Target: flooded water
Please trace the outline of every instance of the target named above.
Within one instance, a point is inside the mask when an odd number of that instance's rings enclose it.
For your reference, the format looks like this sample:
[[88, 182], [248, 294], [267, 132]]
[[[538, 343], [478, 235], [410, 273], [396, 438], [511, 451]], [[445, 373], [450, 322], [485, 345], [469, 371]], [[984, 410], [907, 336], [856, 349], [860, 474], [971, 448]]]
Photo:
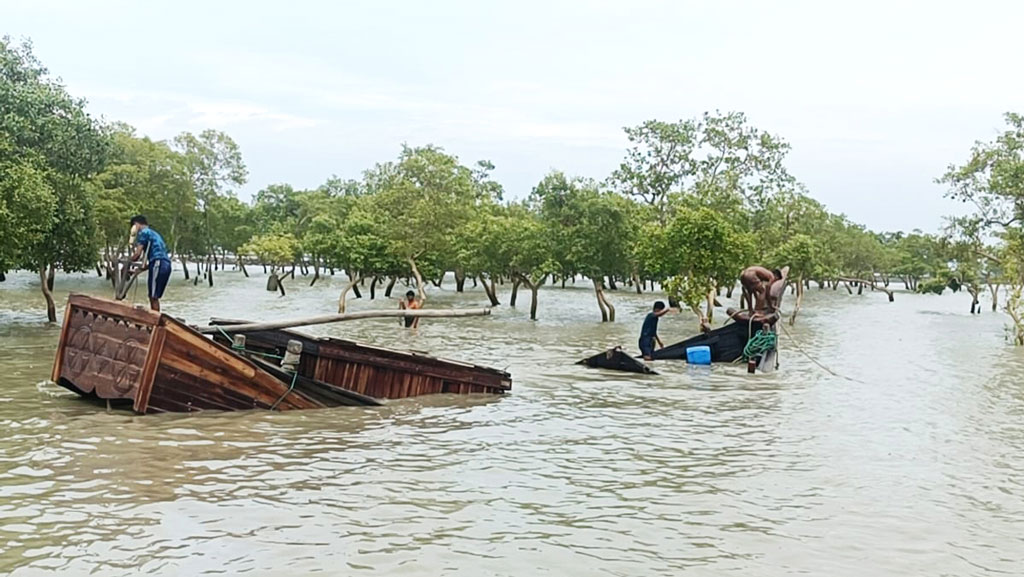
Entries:
[[[797, 325], [782, 337], [779, 372], [749, 377], [739, 365], [702, 370], [676, 362], [655, 363], [659, 376], [615, 374], [575, 366], [574, 361], [617, 343], [632, 349], [651, 296], [614, 292], [618, 323], [600, 324], [595, 300], [585, 286], [542, 290], [539, 322], [528, 321], [529, 292], [520, 295], [519, 308], [498, 307], [490, 318], [424, 320], [414, 334], [392, 319], [323, 326], [311, 331], [506, 368], [513, 374], [513, 393], [502, 398], [423, 397], [372, 408], [343, 408], [306, 412], [141, 416], [99, 408], [48, 382], [59, 327], [44, 324], [37, 282], [31, 275], [16, 274], [0, 287], [0, 571], [13, 575], [420, 575], [501, 576], [690, 575], [967, 576], [1024, 574], [1024, 352], [1006, 345], [1001, 314], [968, 315], [967, 296], [880, 295], [811, 290]], [[164, 310], [199, 325], [211, 315], [263, 320], [332, 312], [342, 279], [309, 288], [301, 277], [291, 282], [285, 299], [263, 290], [263, 275], [220, 274], [217, 287], [191, 286], [175, 273]], [[69, 290], [109, 296], [111, 287], [92, 275], [57, 278], [59, 309]], [[479, 289], [456, 295], [451, 284], [432, 292], [428, 306], [480, 306], [486, 302]], [[666, 344], [693, 333], [692, 316], [663, 317], [660, 331]], [[353, 310], [396, 304], [354, 300]], [[809, 358], [847, 378], [832, 376]]]

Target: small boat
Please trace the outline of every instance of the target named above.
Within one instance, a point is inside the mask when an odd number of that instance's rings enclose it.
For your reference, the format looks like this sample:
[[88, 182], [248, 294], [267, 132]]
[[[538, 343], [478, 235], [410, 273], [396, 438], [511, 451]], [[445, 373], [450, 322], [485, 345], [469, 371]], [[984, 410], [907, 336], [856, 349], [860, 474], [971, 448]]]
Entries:
[[246, 358], [204, 336], [184, 323], [167, 315], [114, 301], [73, 293], [68, 300], [52, 374], [54, 382], [85, 397], [127, 404], [137, 413], [188, 412], [207, 410], [244, 410], [255, 409], [288, 410], [330, 407], [380, 405], [374, 398], [288, 372], [267, 362]]
[[654, 351], [651, 359], [658, 360], [687, 360], [687, 348], [697, 346], [708, 346], [710, 350], [712, 363], [731, 363], [742, 359], [749, 337], [754, 335], [763, 327], [760, 323], [734, 322], [713, 330], [707, 333], [703, 333]]
[[[511, 389], [511, 375], [504, 371], [435, 357], [422, 353], [398, 351], [330, 337], [314, 337], [290, 330], [278, 329], [246, 332], [244, 348], [248, 355], [276, 357], [283, 356], [290, 340], [302, 342], [302, 356], [297, 369], [298, 375], [320, 381], [369, 397], [381, 399], [398, 399], [423, 395], [444, 393], [453, 394], [503, 394]], [[245, 321], [227, 319], [212, 319], [211, 324], [220, 330], [211, 334], [217, 342], [230, 346], [236, 337], [231, 327], [248, 323]]]
[[631, 356], [619, 347], [615, 347], [579, 361], [575, 364], [584, 365], [593, 368], [599, 368], [644, 374], [658, 374], [643, 362]]
[[[707, 346], [710, 352], [710, 363], [736, 363], [744, 360], [747, 353], [747, 347], [752, 339], [760, 338], [759, 333], [770, 333], [774, 338], [775, 326], [755, 320], [749, 320], [749, 316], [742, 312], [738, 313], [729, 308], [729, 313], [735, 321], [713, 330], [695, 336], [654, 351], [651, 360], [688, 360], [687, 350], [693, 347]], [[748, 371], [753, 373], [755, 368], [763, 372], [769, 372], [775, 369], [777, 364], [777, 350], [773, 346], [768, 350], [753, 350], [748, 363], [752, 361], [752, 365], [748, 364]]]
[[[737, 321], [653, 351], [650, 360], [688, 360], [688, 348], [706, 346], [710, 350], [710, 363], [735, 363], [744, 360], [746, 348], [751, 339], [757, 335], [759, 331], [775, 332], [775, 327], [758, 321], [747, 322], [749, 317], [734, 313], [730, 308], [730, 314], [735, 314]], [[657, 374], [654, 370], [640, 360], [641, 356], [631, 357], [622, 350], [620, 346], [582, 360], [577, 363], [591, 367], [638, 373]], [[777, 351], [773, 347], [769, 350], [753, 352], [751, 358], [754, 362], [754, 367], [763, 372], [770, 372], [776, 368], [777, 360]]]

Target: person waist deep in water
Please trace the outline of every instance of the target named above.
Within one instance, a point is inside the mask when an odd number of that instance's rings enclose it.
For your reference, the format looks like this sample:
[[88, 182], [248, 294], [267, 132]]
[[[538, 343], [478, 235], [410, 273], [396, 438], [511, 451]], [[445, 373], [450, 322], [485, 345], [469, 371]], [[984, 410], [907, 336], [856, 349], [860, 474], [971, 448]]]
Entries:
[[[404, 300], [400, 301], [399, 308], [403, 310], [407, 309], [412, 310], [420, 309], [422, 307], [422, 303], [416, 299], [416, 293], [410, 289], [406, 294]], [[414, 328], [418, 327], [418, 317], [403, 317], [404, 326], [408, 328]]]
[[639, 345], [642, 355], [645, 360], [651, 360], [655, 343], [661, 348], [665, 347], [657, 334], [658, 321], [660, 317], [667, 313], [669, 310], [663, 301], [656, 301], [653, 306], [652, 312], [648, 313], [643, 323], [639, 339]]

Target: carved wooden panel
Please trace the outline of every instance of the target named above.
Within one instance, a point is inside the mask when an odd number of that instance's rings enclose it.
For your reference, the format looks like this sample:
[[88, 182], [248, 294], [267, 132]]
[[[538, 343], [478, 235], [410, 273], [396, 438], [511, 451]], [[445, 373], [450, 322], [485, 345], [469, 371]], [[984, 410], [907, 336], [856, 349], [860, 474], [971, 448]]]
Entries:
[[152, 327], [108, 316], [72, 305], [69, 309], [59, 376], [69, 381], [84, 393], [94, 392], [99, 398], [114, 399], [133, 399], [138, 388], [150, 341]]

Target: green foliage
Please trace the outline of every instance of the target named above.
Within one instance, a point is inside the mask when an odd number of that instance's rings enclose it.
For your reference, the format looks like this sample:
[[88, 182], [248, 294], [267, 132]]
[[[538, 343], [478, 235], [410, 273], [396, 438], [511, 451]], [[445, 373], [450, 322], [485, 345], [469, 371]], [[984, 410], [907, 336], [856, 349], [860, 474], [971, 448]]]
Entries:
[[277, 267], [281, 267], [293, 262], [299, 249], [299, 241], [290, 233], [283, 233], [273, 232], [255, 236], [239, 248], [239, 253], [245, 255], [254, 255], [263, 262]]
[[472, 171], [459, 163], [457, 158], [434, 146], [413, 148], [405, 146], [397, 161], [378, 165], [366, 174], [367, 189], [375, 198], [374, 202], [380, 225], [390, 240], [389, 248], [397, 256], [404, 260], [416, 259], [422, 255], [452, 255], [454, 232], [470, 218], [477, 195], [478, 187]]
[[918, 287], [917, 291], [923, 294], [930, 294], [941, 295], [948, 286], [950, 281], [946, 278], [929, 278], [921, 283]]
[[819, 244], [811, 237], [805, 234], [799, 233], [792, 236], [776, 249], [770, 258], [769, 262], [790, 267], [789, 276], [794, 279], [817, 278], [822, 274], [821, 266], [824, 260], [821, 253]]
[[625, 198], [602, 189], [593, 181], [566, 177], [563, 173], [553, 172], [545, 177], [531, 192], [530, 204], [538, 211], [541, 222], [549, 236], [548, 241], [553, 248], [552, 260], [557, 266], [562, 276], [581, 274], [593, 279], [599, 279], [607, 275], [623, 275], [629, 273], [630, 240], [634, 235], [634, 221], [630, 217], [630, 204]]
[[659, 217], [669, 210], [669, 199], [672, 194], [686, 193], [698, 198], [703, 205], [725, 212], [744, 207], [753, 210], [763, 207], [776, 193], [793, 188], [795, 182], [782, 164], [790, 146], [778, 138], [751, 126], [743, 113], [704, 113], [703, 118], [683, 120], [673, 123], [652, 120], [624, 130], [631, 145], [623, 162], [611, 177], [611, 182], [623, 193], [640, 199], [655, 210]]
[[689, 208], [682, 205], [675, 208], [671, 219], [664, 228], [648, 227], [644, 233], [652, 239], [644, 253], [650, 260], [644, 264], [644, 270], [656, 271], [667, 277], [666, 289], [681, 302], [696, 308], [716, 286], [734, 282], [741, 270], [749, 263], [754, 251], [754, 238], [722, 214], [705, 207]]
[[50, 78], [47, 71], [33, 55], [29, 44], [14, 45], [7, 36], [0, 39], [0, 170], [4, 177], [0, 190], [0, 212], [3, 216], [5, 230], [0, 240], [0, 268], [22, 268], [37, 271], [50, 266], [70, 271], [83, 270], [95, 262], [96, 239], [91, 197], [86, 192], [86, 183], [105, 163], [108, 151], [108, 137], [85, 111], [83, 101], [72, 98], [60, 83]]

